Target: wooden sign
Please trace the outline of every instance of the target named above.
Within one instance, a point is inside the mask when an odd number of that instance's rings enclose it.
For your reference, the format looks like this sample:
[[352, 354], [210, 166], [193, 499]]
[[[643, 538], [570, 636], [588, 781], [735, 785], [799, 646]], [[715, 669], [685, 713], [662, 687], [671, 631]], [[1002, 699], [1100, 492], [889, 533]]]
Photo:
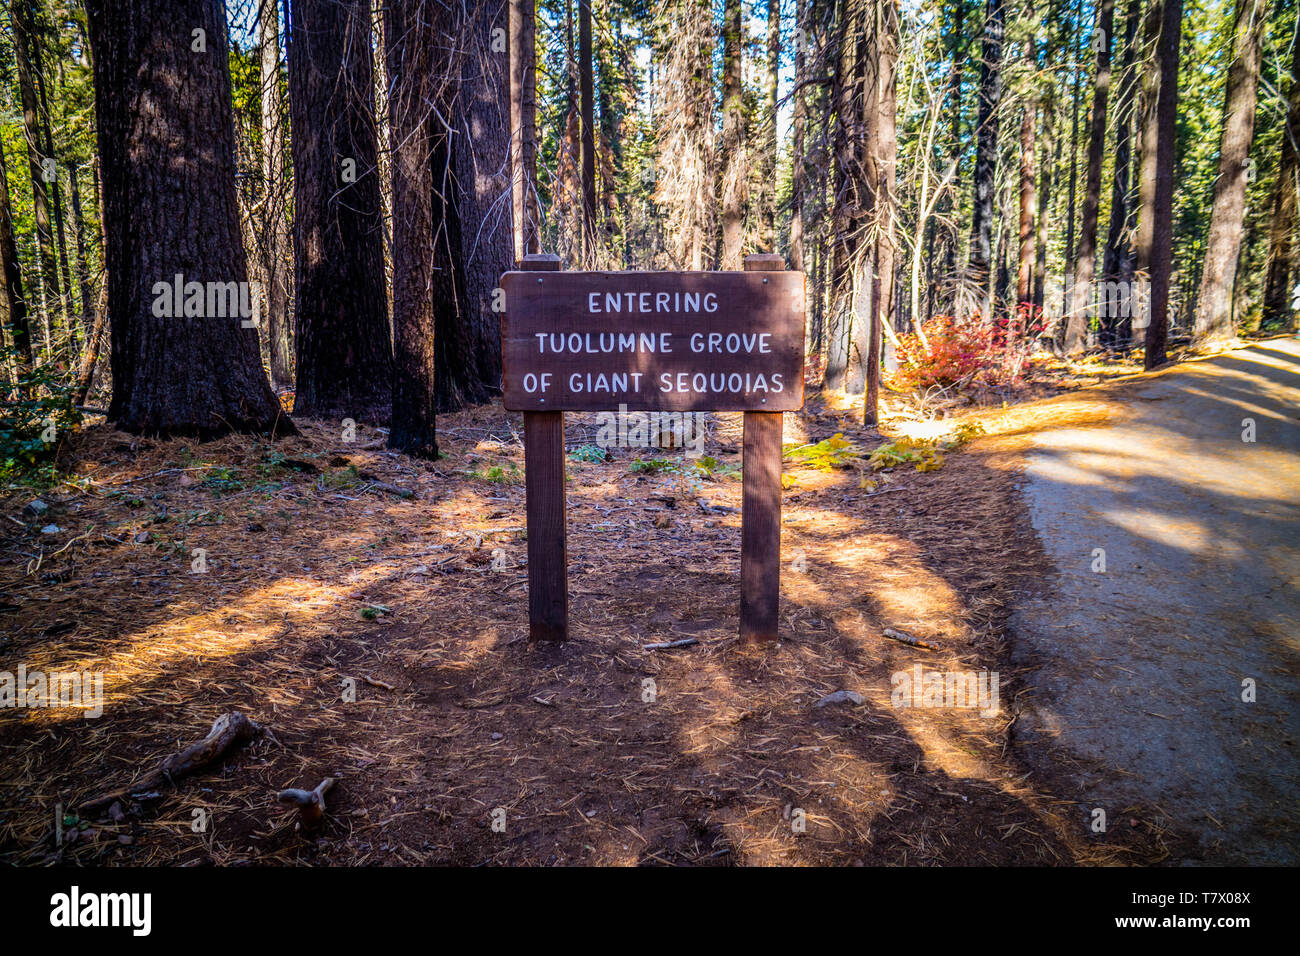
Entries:
[[798, 272], [554, 272], [515, 271], [502, 277], [506, 308], [503, 324], [504, 407], [518, 411], [600, 411], [624, 406], [633, 411], [786, 411], [803, 406], [804, 276]]
[[635, 411], [743, 411], [740, 634], [744, 640], [775, 640], [778, 632], [779, 603], [782, 412], [801, 408], [803, 393], [804, 275], [786, 271], [778, 255], [747, 256], [744, 272], [648, 273], [562, 273], [555, 255], [527, 255], [521, 269], [502, 277], [507, 306], [502, 325], [504, 407], [524, 412], [530, 640], [565, 640], [568, 628], [567, 561], [563, 411], [604, 411], [623, 405]]

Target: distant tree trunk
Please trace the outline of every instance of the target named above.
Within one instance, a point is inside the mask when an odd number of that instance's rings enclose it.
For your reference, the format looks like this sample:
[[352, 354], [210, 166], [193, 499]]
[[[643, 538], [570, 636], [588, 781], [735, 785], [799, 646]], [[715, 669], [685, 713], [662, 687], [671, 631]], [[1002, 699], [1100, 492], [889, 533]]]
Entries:
[[1021, 153], [1020, 186], [1019, 244], [1017, 282], [1017, 301], [1021, 308], [1032, 304], [1033, 275], [1035, 263], [1035, 247], [1036, 239], [1034, 218], [1035, 214], [1035, 135], [1036, 107], [1030, 103], [1023, 111], [1020, 140]]
[[51, 314], [61, 299], [57, 264], [52, 232], [49, 201], [43, 163], [46, 158], [43, 154], [36, 91], [30, 59], [32, 23], [31, 0], [10, 0], [10, 14], [15, 62], [18, 79], [33, 198], [35, 224], [40, 262], [38, 290], [39, 310], [47, 353], [53, 353]]
[[1039, 156], [1039, 184], [1037, 192], [1038, 207], [1037, 218], [1037, 236], [1035, 244], [1035, 274], [1033, 300], [1036, 320], [1043, 320], [1046, 301], [1046, 287], [1049, 231], [1048, 224], [1054, 189], [1056, 183], [1055, 170], [1059, 164], [1060, 150], [1060, 138], [1056, 130], [1056, 100], [1050, 96], [1043, 106], [1043, 135], [1040, 139], [1042, 144]]
[[970, 279], [978, 288], [979, 300], [987, 317], [991, 306], [989, 295], [998, 141], [998, 113], [1002, 92], [1002, 46], [1004, 31], [1004, 17], [1003, 0], [987, 0], [981, 59], [976, 164], [974, 175], [974, 195], [969, 262]]
[[745, 189], [748, 171], [744, 155], [743, 73], [744, 25], [741, 0], [725, 0], [723, 20], [722, 128], [720, 144], [722, 226], [722, 243], [721, 266], [722, 270], [740, 270], [743, 264]]
[[[1067, 207], [1067, 234], [1065, 252], [1065, 280], [1062, 284], [1063, 291], [1061, 305], [1063, 319], [1055, 335], [1058, 340], [1063, 341], [1065, 333], [1065, 319], [1068, 315], [1072, 286], [1072, 271], [1075, 254], [1076, 202], [1079, 128], [1079, 109], [1083, 70], [1075, 68], [1072, 96], [1072, 121], [1070, 139], [1070, 164]], [[1076, 56], [1082, 32], [1081, 0], [1075, 0], [1075, 35], [1071, 49]]]
[[864, 405], [864, 425], [877, 425], [881, 371], [883, 326], [894, 321], [896, 195], [895, 191], [897, 148], [896, 112], [897, 108], [897, 64], [899, 52], [899, 24], [897, 0], [879, 0], [872, 5], [871, 40], [867, 67], [868, 101], [872, 108], [868, 123], [869, 137], [867, 157], [874, 219], [871, 235], [871, 295], [870, 336], [866, 367]]
[[582, 171], [582, 247], [584, 251], [584, 263], [594, 263], [596, 228], [596, 172], [594, 86], [594, 58], [593, 54], [591, 0], [578, 0], [579, 12], [579, 70]]
[[1267, 326], [1289, 327], [1292, 318], [1291, 295], [1291, 270], [1297, 218], [1297, 196], [1300, 191], [1300, 41], [1292, 44], [1292, 58], [1287, 122], [1282, 135], [1277, 177], [1273, 195], [1267, 270], [1264, 290], [1262, 323]]
[[537, 207], [536, 178], [536, 61], [535, 0], [510, 0], [510, 69], [512, 150], [511, 155], [513, 238], [515, 259], [520, 260], [523, 255], [540, 251], [540, 225]]
[[1096, 68], [1093, 103], [1089, 123], [1089, 139], [1086, 176], [1078, 246], [1075, 255], [1069, 307], [1067, 311], [1064, 344], [1067, 354], [1078, 353], [1085, 348], [1095, 266], [1097, 234], [1106, 128], [1106, 117], [1111, 76], [1110, 66], [1112, 43], [1114, 0], [1101, 0], [1093, 44], [1096, 50]]
[[1137, 85], [1137, 32], [1141, 19], [1141, 0], [1129, 0], [1125, 15], [1125, 36], [1121, 70], [1120, 88], [1116, 111], [1116, 133], [1109, 227], [1103, 262], [1104, 297], [1100, 295], [1102, 342], [1107, 348], [1126, 346], [1129, 340], [1128, 328], [1132, 305], [1130, 284], [1132, 258], [1129, 243], [1130, 219], [1130, 182], [1132, 117]]
[[[957, 170], [962, 154], [962, 81], [965, 59], [962, 53], [963, 33], [967, 0], [953, 0], [952, 23], [949, 30], [950, 42], [950, 58], [948, 75], [946, 81], [951, 137], [950, 161], [954, 170], [954, 181], [959, 181]], [[955, 224], [951, 229], [945, 229], [944, 259], [946, 280], [952, 281], [956, 273], [959, 238]], [[940, 218], [948, 218], [952, 212], [954, 188], [946, 188], [937, 205], [937, 212]]]
[[493, 0], [468, 7], [470, 19], [462, 33], [471, 51], [465, 58], [455, 116], [458, 130], [453, 143], [455, 181], [465, 279], [462, 314], [470, 360], [465, 366], [449, 369], [457, 383], [445, 391], [469, 403], [483, 403], [500, 390], [501, 366], [499, 313], [493, 310], [493, 290], [499, 286], [502, 273], [512, 268], [512, 226], [508, 216], [511, 183], [509, 178], [510, 102], [506, 59], [493, 50], [494, 30], [506, 30], [509, 13], [506, 0]]
[[378, 167], [370, 16], [368, 0], [289, 0], [286, 26], [294, 181], [295, 314], [297, 321], [297, 388], [294, 411], [304, 415], [380, 423], [387, 420], [391, 399], [391, 347], [384, 280], [382, 204]]
[[791, 218], [789, 237], [789, 265], [792, 271], [804, 271], [804, 190], [806, 154], [805, 147], [808, 115], [806, 95], [802, 85], [807, 81], [808, 66], [806, 49], [811, 35], [808, 11], [811, 7], [811, 0], [796, 0], [796, 28], [800, 39], [795, 43], [794, 60], [794, 86], [792, 116]]
[[80, 296], [80, 324], [87, 329], [91, 327], [93, 311], [91, 283], [87, 259], [87, 239], [78, 181], [78, 170], [73, 166], [69, 166], [70, 196], [75, 244], [75, 260]]
[[831, 131], [832, 181], [830, 288], [825, 333], [826, 339], [825, 388], [844, 389], [849, 365], [854, 310], [863, 304], [859, 287], [861, 218], [865, 215], [863, 137], [861, 112], [863, 105], [859, 42], [863, 29], [862, 9], [866, 0], [839, 0], [834, 52], [834, 69], [830, 94], [833, 123]]
[[[113, 390], [108, 416], [120, 429], [147, 434], [215, 436], [231, 431], [293, 432], [262, 372], [256, 329], [244, 327], [229, 287], [246, 290], [247, 266], [240, 233], [235, 181], [235, 148], [225, 13], [221, 0], [86, 0], [93, 49], [97, 132], [102, 167]], [[179, 292], [184, 296], [183, 315], [169, 315]], [[174, 288], [180, 275], [186, 287]], [[203, 39], [203, 53], [193, 49]]]
[[1144, 367], [1149, 370], [1166, 362], [1169, 296], [1172, 265], [1172, 204], [1174, 188], [1174, 174], [1182, 0], [1156, 0], [1147, 19], [1147, 49], [1156, 51], [1148, 69], [1145, 85], [1147, 108], [1143, 127], [1140, 214], [1136, 250], [1138, 271], [1146, 277], [1149, 287], [1145, 305], [1146, 319]]
[[759, 213], [759, 229], [758, 244], [761, 252], [776, 253], [776, 172], [779, 158], [777, 129], [779, 97], [780, 41], [780, 0], [767, 0], [767, 57], [764, 92], [765, 115], [762, 120], [764, 136], [760, 166], [761, 201]]
[[27, 304], [23, 288], [20, 262], [16, 246], [8, 182], [7, 166], [2, 148], [0, 148], [0, 258], [3, 262], [5, 286], [5, 317], [19, 361], [23, 366], [30, 367], [32, 363], [32, 355]]
[[277, 389], [293, 388], [293, 347], [290, 322], [288, 278], [292, 249], [285, 192], [283, 99], [281, 85], [278, 0], [259, 0], [259, 43], [262, 150], [262, 166], [265, 194], [262, 229], [263, 237], [263, 272], [268, 286], [265, 293], [267, 303], [266, 328], [272, 385]]
[[[60, 166], [56, 162], [50, 182], [50, 196], [55, 228], [60, 276], [59, 311], [67, 337], [71, 353], [75, 356], [78, 346], [77, 324], [68, 300], [71, 295], [72, 283], [59, 179]], [[36, 84], [41, 106], [41, 126], [44, 139], [44, 156], [57, 160], [52, 137], [53, 120], [48, 101], [46, 86], [43, 50], [40, 33], [35, 31], [30, 38], [33, 48]]]
[[1243, 235], [1247, 169], [1254, 128], [1262, 39], [1267, 19], [1267, 0], [1238, 0], [1234, 26], [1233, 59], [1228, 72], [1219, 163], [1194, 327], [1194, 337], [1199, 342], [1231, 339], [1235, 334], [1232, 310], [1232, 302], [1238, 261]]

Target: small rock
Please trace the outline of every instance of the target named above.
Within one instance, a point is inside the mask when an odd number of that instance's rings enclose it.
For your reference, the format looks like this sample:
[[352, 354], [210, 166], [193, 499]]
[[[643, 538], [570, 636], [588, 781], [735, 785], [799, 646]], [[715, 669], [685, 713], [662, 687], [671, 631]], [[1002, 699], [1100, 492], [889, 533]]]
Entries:
[[854, 705], [860, 705], [865, 702], [865, 698], [860, 694], [854, 691], [848, 690], [839, 690], [824, 697], [813, 706], [819, 708], [834, 704], [851, 703]]
[[133, 539], [135, 543], [147, 543], [150, 539], [150, 533], [143, 531], [136, 534]]
[[24, 517], [32, 519], [42, 517], [49, 509], [49, 505], [39, 499], [35, 499], [30, 502], [21, 510]]
[[109, 806], [108, 815], [113, 822], [120, 822], [126, 818], [120, 801], [115, 801]]
[[132, 845], [134, 841], [133, 836], [126, 834], [122, 834], [117, 837], [119, 844], [126, 846]]
[[60, 532], [60, 527], [56, 524], [51, 523], [41, 528], [41, 534], [55, 534]]
[[489, 735], [492, 740], [499, 740], [503, 739], [504, 735], [498, 732], [494, 732]]

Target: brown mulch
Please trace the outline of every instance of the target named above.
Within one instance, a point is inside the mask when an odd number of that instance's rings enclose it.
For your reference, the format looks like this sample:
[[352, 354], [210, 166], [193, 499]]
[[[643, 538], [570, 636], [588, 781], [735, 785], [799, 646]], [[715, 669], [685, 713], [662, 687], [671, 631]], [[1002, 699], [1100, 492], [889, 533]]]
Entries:
[[[757, 648], [737, 642], [740, 505], [740, 415], [716, 415], [707, 451], [723, 465], [712, 477], [629, 471], [637, 452], [568, 465], [572, 641], [556, 647], [528, 643], [520, 418], [495, 405], [440, 418], [442, 459], [426, 464], [385, 452], [377, 432], [364, 428], [347, 444], [334, 423], [298, 420], [303, 434], [271, 445], [241, 436], [203, 444], [139, 439], [97, 424], [76, 437], [62, 467], [76, 478], [42, 495], [51, 514], [27, 523], [19, 513], [33, 493], [0, 495], [0, 669], [104, 672], [105, 713], [95, 720], [66, 709], [0, 710], [0, 858], [9, 863], [268, 864], [1126, 864], [1161, 860], [1166, 836], [1137, 810], [1129, 826], [1091, 834], [1085, 806], [1030, 776], [1007, 743], [1019, 684], [1007, 661], [1006, 619], [1016, 595], [1034, 586], [1047, 567], [1024, 517], [1008, 453], [982, 440], [951, 454], [938, 472], [897, 469], [883, 487], [861, 487], [856, 469], [821, 472], [786, 464], [781, 643]], [[151, 769], [236, 709], [269, 729], [256, 742], [112, 818], [77, 820], [76, 803]], [[891, 707], [891, 675], [920, 664], [928, 671], [1000, 671], [1000, 713], [987, 719], [967, 710]], [[815, 441], [838, 432], [868, 450], [883, 439], [815, 394], [802, 414], [787, 416], [787, 442]], [[306, 837], [274, 795], [285, 787], [309, 788], [334, 775], [323, 832]], [[593, 416], [571, 416], [569, 449], [594, 441]], [[56, 848], [53, 819], [60, 804], [77, 839]], [[840, 689], [861, 693], [863, 704], [813, 705]], [[888, 626], [934, 646], [929, 652], [882, 636]], [[643, 644], [691, 637], [698, 644], [663, 652]], [[191, 573], [195, 548], [206, 549], [207, 573]], [[639, 456], [680, 459], [680, 452], [642, 451]]]

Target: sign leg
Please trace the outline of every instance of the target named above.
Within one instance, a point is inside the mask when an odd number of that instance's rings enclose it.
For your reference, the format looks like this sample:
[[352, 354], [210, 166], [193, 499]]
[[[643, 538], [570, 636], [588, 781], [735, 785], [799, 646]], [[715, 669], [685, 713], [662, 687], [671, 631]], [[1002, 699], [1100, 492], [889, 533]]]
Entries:
[[746, 412], [744, 416], [740, 636], [745, 641], [776, 640], [778, 636], [780, 561], [781, 473], [783, 414], [778, 412]]
[[524, 423], [530, 640], [560, 641], [567, 639], [568, 617], [566, 520], [564, 474], [564, 429], [562, 412], [524, 412]]

